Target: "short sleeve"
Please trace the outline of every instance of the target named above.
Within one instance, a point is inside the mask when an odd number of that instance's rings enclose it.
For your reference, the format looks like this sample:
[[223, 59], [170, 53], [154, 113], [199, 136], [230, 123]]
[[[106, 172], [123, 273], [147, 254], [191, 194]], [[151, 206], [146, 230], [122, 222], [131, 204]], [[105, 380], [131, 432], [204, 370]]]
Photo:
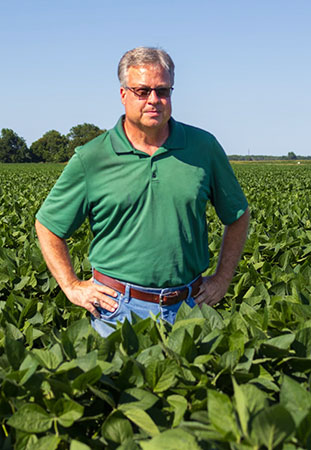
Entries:
[[36, 217], [39, 222], [59, 237], [64, 238], [70, 237], [75, 230], [80, 226], [88, 215], [88, 206], [86, 184], [86, 179], [83, 166], [78, 155], [74, 154], [67, 165], [38, 212]]
[[214, 137], [214, 146], [212, 154], [212, 184], [211, 201], [215, 208], [217, 214], [223, 224], [228, 225], [239, 219], [246, 210], [248, 206], [248, 203], [239, 183], [235, 175], [227, 157], [222, 147]]

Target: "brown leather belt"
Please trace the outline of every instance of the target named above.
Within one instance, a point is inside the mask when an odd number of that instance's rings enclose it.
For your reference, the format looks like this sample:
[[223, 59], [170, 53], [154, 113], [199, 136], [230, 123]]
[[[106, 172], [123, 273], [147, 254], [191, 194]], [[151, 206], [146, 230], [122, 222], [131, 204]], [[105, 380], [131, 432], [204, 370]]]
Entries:
[[[188, 287], [182, 288], [164, 295], [145, 292], [134, 288], [130, 286], [130, 291], [129, 296], [141, 300], [167, 306], [175, 304], [182, 300], [187, 299], [189, 292]], [[124, 294], [127, 285], [115, 279], [101, 273], [94, 269], [93, 274], [94, 279], [115, 290]], [[191, 295], [196, 295], [202, 282], [202, 277], [197, 278], [191, 285], [192, 288]]]

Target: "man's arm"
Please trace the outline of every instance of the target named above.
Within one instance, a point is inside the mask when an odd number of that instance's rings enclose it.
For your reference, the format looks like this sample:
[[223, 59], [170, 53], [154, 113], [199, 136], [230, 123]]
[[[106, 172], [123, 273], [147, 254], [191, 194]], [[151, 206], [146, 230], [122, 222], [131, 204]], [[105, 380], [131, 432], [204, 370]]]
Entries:
[[247, 235], [249, 220], [249, 210], [247, 209], [243, 215], [237, 220], [231, 224], [225, 227], [217, 268], [215, 274], [209, 277], [204, 277], [199, 293], [195, 296], [195, 300], [198, 305], [205, 303], [212, 306], [219, 302], [223, 298], [227, 291], [234, 274], [237, 265], [240, 259], [243, 248]]
[[43, 256], [50, 271], [67, 297], [72, 303], [80, 306], [91, 312], [94, 316], [99, 317], [99, 313], [93, 304], [98, 303], [101, 307], [113, 312], [119, 304], [107, 296], [117, 297], [117, 293], [108, 287], [93, 283], [92, 279], [85, 281], [79, 280], [74, 271], [65, 239], [62, 239], [49, 230], [37, 220], [35, 225]]

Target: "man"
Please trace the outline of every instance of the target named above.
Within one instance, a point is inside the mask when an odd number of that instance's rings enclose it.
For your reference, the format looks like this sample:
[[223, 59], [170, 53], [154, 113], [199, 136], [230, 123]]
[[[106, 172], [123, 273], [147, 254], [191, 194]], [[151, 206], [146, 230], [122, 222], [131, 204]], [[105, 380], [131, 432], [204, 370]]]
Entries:
[[[213, 306], [223, 298], [231, 281], [245, 241], [248, 227], [248, 213], [247, 202], [221, 146], [211, 134], [202, 130], [176, 122], [171, 116], [171, 96], [174, 80], [174, 64], [167, 53], [159, 49], [141, 47], [127, 52], [121, 59], [118, 70], [121, 99], [126, 112], [113, 129], [78, 148], [37, 215], [36, 227], [43, 255], [52, 273], [69, 300], [92, 313], [92, 325], [104, 337], [114, 331], [110, 325], [131, 317], [131, 310], [143, 318], [154, 312], [173, 324], [178, 309], [184, 300], [191, 306], [206, 304]], [[65, 241], [82, 223], [88, 216], [94, 236], [89, 255], [93, 270], [93, 278], [87, 281], [80, 281], [74, 272]], [[216, 273], [210, 277], [201, 276], [208, 266], [208, 244], [205, 211], [210, 199], [225, 227]]]

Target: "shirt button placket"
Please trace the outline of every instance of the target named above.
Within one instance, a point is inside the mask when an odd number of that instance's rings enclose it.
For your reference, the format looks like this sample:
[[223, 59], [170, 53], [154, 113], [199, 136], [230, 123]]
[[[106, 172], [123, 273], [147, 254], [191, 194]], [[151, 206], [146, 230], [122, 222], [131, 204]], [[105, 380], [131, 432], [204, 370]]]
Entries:
[[155, 164], [154, 163], [153, 161], [151, 164], [151, 176], [152, 180], [156, 180], [157, 178], [157, 169]]

